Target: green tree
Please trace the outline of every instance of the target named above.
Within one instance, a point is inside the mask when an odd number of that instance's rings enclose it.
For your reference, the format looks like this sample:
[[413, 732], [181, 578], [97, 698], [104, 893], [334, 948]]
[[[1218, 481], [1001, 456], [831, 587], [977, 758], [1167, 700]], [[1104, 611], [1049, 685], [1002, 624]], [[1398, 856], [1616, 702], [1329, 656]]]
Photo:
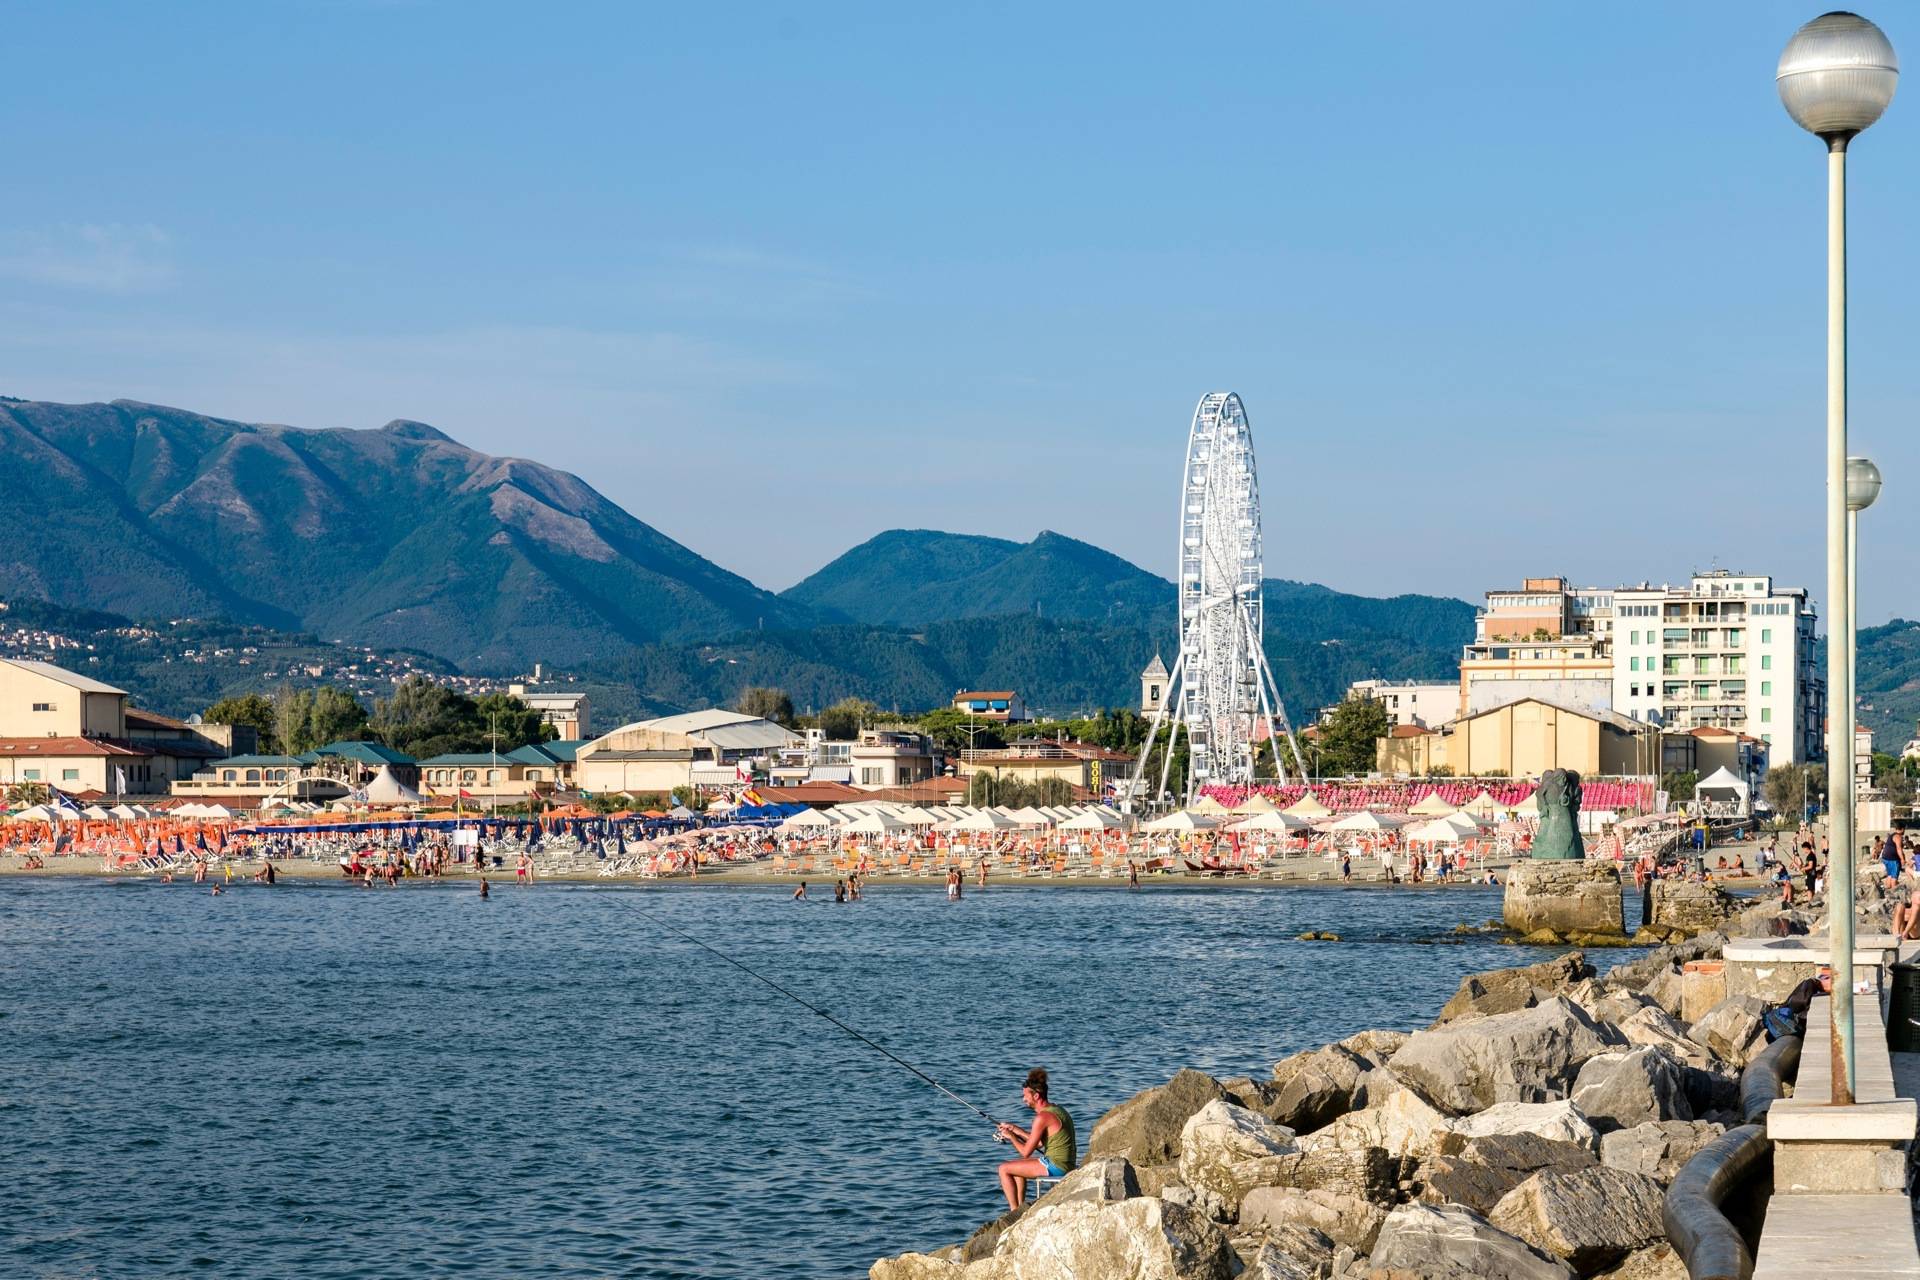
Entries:
[[1877, 751], [1872, 756], [1872, 774], [1874, 786], [1882, 791], [1894, 806], [1904, 808], [1913, 806], [1916, 793], [1915, 761]]
[[1354, 696], [1344, 700], [1333, 709], [1318, 735], [1319, 773], [1340, 776], [1357, 776], [1372, 772], [1377, 762], [1377, 741], [1389, 732], [1390, 722], [1384, 704], [1372, 697]]
[[258, 735], [258, 750], [271, 753], [277, 750], [275, 736], [275, 705], [269, 698], [257, 693], [250, 693], [241, 696], [224, 698], [207, 707], [202, 714], [202, 721], [212, 724], [253, 727]]
[[416, 675], [396, 686], [391, 696], [378, 700], [369, 726], [378, 739], [392, 748], [418, 758], [473, 749], [477, 709], [475, 702], [459, 692]]
[[319, 745], [310, 738], [310, 725], [313, 695], [311, 690], [283, 686], [276, 694], [273, 704], [273, 740], [282, 753], [296, 755]]
[[1780, 763], [1769, 767], [1762, 790], [1768, 804], [1779, 818], [1799, 822], [1806, 808], [1822, 806], [1825, 789], [1825, 767], [1819, 764]]
[[487, 748], [505, 752], [550, 739], [553, 735], [552, 727], [544, 722], [539, 712], [531, 708], [519, 697], [507, 693], [493, 692], [482, 696], [474, 705], [473, 732], [477, 751], [483, 741]]
[[1687, 803], [1693, 799], [1698, 779], [1697, 771], [1665, 772], [1661, 777], [1661, 789], [1667, 791], [1671, 802], [1676, 803]]
[[8, 786], [5, 793], [5, 802], [8, 809], [13, 810], [23, 809], [45, 803], [51, 799], [51, 792], [46, 783], [28, 781], [14, 783]]
[[917, 720], [919, 728], [937, 741], [949, 752], [973, 748], [988, 750], [1004, 747], [1005, 741], [999, 723], [970, 716], [948, 705], [926, 713]]
[[742, 691], [736, 700], [734, 709], [744, 714], [771, 721], [790, 728], [795, 724], [795, 713], [792, 699], [785, 690], [766, 686], [752, 686]]
[[829, 740], [845, 741], [857, 738], [862, 728], [875, 723], [884, 713], [876, 704], [862, 699], [849, 697], [840, 701], [822, 711], [818, 718], [818, 725]]
[[308, 749], [336, 741], [358, 739], [365, 733], [369, 718], [365, 707], [348, 691], [332, 686], [323, 686], [313, 691], [307, 729], [313, 737]]

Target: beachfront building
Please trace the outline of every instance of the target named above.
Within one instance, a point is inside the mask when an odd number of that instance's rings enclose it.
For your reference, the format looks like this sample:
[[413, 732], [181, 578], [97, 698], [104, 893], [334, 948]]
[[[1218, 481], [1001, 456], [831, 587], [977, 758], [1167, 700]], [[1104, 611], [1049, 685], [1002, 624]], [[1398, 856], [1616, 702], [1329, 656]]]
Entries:
[[1170, 682], [1170, 673], [1161, 656], [1157, 652], [1151, 662], [1141, 673], [1141, 698], [1139, 710], [1143, 716], [1151, 716], [1162, 711], [1166, 705]]
[[1456, 776], [1534, 778], [1550, 768], [1573, 769], [1587, 776], [1645, 776], [1659, 772], [1663, 746], [1661, 729], [1613, 712], [1563, 706], [1532, 696], [1460, 718], [1438, 732], [1405, 725], [1376, 740], [1376, 769], [1385, 775], [1428, 776], [1441, 769]]
[[533, 691], [526, 684], [516, 683], [509, 686], [509, 693], [540, 714], [543, 723], [552, 727], [559, 740], [584, 740], [590, 736], [588, 695], [581, 693]]
[[575, 785], [591, 794], [630, 793], [668, 793], [678, 786], [719, 792], [765, 775], [771, 769], [778, 752], [799, 742], [799, 736], [773, 721], [719, 708], [628, 724], [581, 745], [576, 752]]
[[161, 795], [173, 784], [231, 750], [217, 736], [232, 740], [227, 727], [200, 727], [130, 707], [126, 691], [46, 662], [0, 658], [0, 784], [38, 783], [86, 798]]
[[1485, 609], [1476, 616], [1475, 639], [1464, 648], [1460, 664], [1455, 715], [1478, 714], [1530, 696], [1597, 714], [1613, 707], [1612, 598], [1607, 590], [1574, 588], [1564, 577], [1526, 578], [1519, 589], [1487, 591]]
[[[1390, 726], [1417, 726], [1434, 729], [1459, 715], [1461, 691], [1458, 681], [1425, 682], [1410, 680], [1364, 679], [1350, 683], [1346, 698], [1372, 698], [1385, 708]], [[1332, 708], [1327, 708], [1322, 717], [1331, 713]]]
[[421, 764], [409, 755], [371, 741], [342, 741], [331, 743], [299, 755], [245, 754], [216, 760], [172, 784], [172, 794], [249, 810], [274, 799], [291, 799], [322, 803], [340, 799], [366, 787], [385, 769], [403, 787], [418, 790], [421, 784]]
[[1131, 776], [1136, 758], [1128, 753], [1070, 739], [1022, 738], [1001, 749], [962, 750], [957, 766], [958, 775], [966, 780], [983, 773], [999, 778], [1014, 778], [1029, 783], [1056, 778], [1098, 796], [1107, 782], [1118, 782]]
[[451, 801], [464, 798], [513, 803], [565, 789], [571, 784], [576, 753], [581, 743], [557, 741], [526, 745], [507, 752], [448, 753], [419, 761], [420, 791]]
[[1759, 737], [1774, 762], [1800, 762], [1824, 756], [1821, 737], [1826, 709], [1825, 687], [1814, 668], [1816, 616], [1804, 588], [1777, 588], [1770, 577], [1718, 570], [1695, 575], [1683, 586], [1642, 584], [1614, 589], [1614, 706], [1637, 719], [1656, 720], [1671, 728], [1716, 727]]
[[1006, 690], [996, 691], [960, 691], [955, 694], [952, 703], [953, 709], [983, 720], [1013, 723], [1032, 719], [1017, 692]]

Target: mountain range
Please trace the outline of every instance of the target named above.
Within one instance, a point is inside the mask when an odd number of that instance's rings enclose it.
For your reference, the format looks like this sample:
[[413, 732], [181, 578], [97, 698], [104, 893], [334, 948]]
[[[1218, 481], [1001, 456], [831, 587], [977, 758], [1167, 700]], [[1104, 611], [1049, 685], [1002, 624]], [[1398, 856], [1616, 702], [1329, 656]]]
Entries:
[[[804, 711], [853, 695], [908, 712], [943, 703], [961, 686], [1017, 688], [1032, 706], [1061, 713], [1136, 702], [1141, 667], [1174, 651], [1173, 583], [1102, 549], [1050, 530], [1026, 542], [933, 530], [888, 530], [854, 547], [782, 593], [766, 591], [662, 534], [573, 476], [532, 461], [484, 455], [419, 422], [397, 421], [375, 430], [315, 429], [238, 422], [134, 401], [73, 405], [0, 398], [0, 447], [10, 465], [0, 501], [0, 601], [48, 601], [94, 646], [94, 673], [122, 682], [156, 709], [186, 714], [198, 699], [260, 686], [263, 670], [304, 671], [358, 661], [362, 676], [377, 668], [508, 676], [544, 662], [592, 690], [601, 720], [725, 703], [750, 684], [782, 686]], [[1474, 626], [1471, 604], [1438, 596], [1359, 597], [1305, 582], [1266, 580], [1266, 653], [1296, 720], [1305, 720], [1357, 678], [1449, 678]], [[1861, 632], [1862, 715], [1884, 743], [1904, 741], [1920, 708], [1920, 625], [1901, 621]], [[137, 622], [204, 636], [192, 662], [165, 660], [153, 643], [119, 635]], [[257, 661], [209, 656], [255, 648]]]

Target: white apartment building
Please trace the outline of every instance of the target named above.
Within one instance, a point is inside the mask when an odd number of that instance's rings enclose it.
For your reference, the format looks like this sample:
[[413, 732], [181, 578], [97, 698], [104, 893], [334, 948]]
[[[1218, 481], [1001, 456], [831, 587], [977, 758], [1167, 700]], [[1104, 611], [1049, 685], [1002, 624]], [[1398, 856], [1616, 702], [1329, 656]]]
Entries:
[[1407, 680], [1365, 679], [1351, 682], [1346, 698], [1367, 697], [1384, 704], [1392, 728], [1410, 725], [1434, 729], [1456, 718], [1460, 708], [1460, 687], [1458, 681], [1426, 682]]
[[1613, 706], [1627, 715], [1681, 729], [1712, 725], [1747, 733], [1767, 743], [1769, 763], [1800, 762], [1823, 755], [1821, 737], [1826, 707], [1824, 683], [1816, 677], [1813, 663], [1816, 617], [1804, 588], [1776, 588], [1769, 576], [1716, 571], [1694, 575], [1685, 587], [1645, 584], [1612, 590]]

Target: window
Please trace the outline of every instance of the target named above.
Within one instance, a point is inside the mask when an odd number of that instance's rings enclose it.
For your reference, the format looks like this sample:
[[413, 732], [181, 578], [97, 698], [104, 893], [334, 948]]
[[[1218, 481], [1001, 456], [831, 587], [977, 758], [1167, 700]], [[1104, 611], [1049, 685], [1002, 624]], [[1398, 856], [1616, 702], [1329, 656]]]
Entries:
[[1763, 628], [1761, 631], [1761, 642], [1764, 644], [1771, 643], [1772, 639], [1772, 633], [1770, 628]]
[[1772, 708], [1763, 706], [1760, 711], [1760, 719], [1762, 723], [1771, 723]]
[[1770, 746], [1772, 743], [1772, 735], [1769, 733], [1763, 733], [1761, 736], [1763, 742]]
[[33, 781], [37, 781], [41, 779], [41, 771], [37, 768], [23, 770], [23, 776], [26, 780]]
[[1638, 657], [1632, 657], [1630, 660], [1630, 671], [1634, 671], [1636, 672], [1640, 669]]
[[248, 769], [245, 773], [245, 781], [249, 783], [258, 783], [261, 777], [259, 769]]
[[1630, 643], [1637, 645], [1640, 641], [1640, 633], [1638, 630], [1634, 630], [1630, 633], [1631, 637]]
[[1637, 698], [1640, 694], [1640, 687], [1637, 683], [1630, 686], [1630, 696]]
[[460, 781], [465, 782], [471, 782], [475, 780], [475, 771], [471, 769], [465, 769], [460, 772]]
[[32, 704], [32, 710], [35, 712], [50, 712], [54, 710], [54, 704], [41, 702]]
[[1772, 692], [1772, 681], [1762, 681], [1760, 685], [1760, 692], [1762, 696], [1770, 696]]
[[1772, 655], [1768, 654], [1762, 654], [1760, 660], [1760, 669], [1766, 671], [1772, 669]]
[[237, 775], [237, 771], [233, 769], [222, 770], [221, 777], [222, 781], [230, 783], [236, 781]]
[[883, 770], [878, 767], [863, 767], [861, 771], [861, 780], [864, 785], [878, 785], [883, 781], [882, 774]]

